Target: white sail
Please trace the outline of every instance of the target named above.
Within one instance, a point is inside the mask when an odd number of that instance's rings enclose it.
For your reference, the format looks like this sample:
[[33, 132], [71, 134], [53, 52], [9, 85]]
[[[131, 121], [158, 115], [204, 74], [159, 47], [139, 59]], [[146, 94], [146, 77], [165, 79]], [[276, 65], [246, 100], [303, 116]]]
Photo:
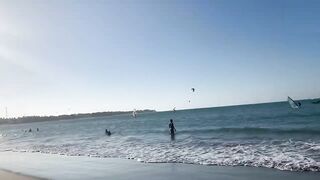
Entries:
[[295, 101], [288, 96], [288, 102], [292, 108], [296, 109], [300, 108], [300, 103], [295, 102]]
[[132, 111], [132, 115], [135, 119], [137, 114], [136, 112], [136, 109], [134, 109], [133, 113]]

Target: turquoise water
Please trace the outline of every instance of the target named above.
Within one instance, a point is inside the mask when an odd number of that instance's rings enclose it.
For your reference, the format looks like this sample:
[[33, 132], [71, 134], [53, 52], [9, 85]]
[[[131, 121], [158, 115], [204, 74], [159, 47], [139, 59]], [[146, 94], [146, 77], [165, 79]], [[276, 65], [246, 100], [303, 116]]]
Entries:
[[[0, 151], [36, 152], [76, 156], [89, 156], [103, 158], [107, 157], [128, 158], [143, 162], [166, 163], [182, 163], [208, 165], [239, 166], [249, 166], [273, 168], [282, 170], [301, 171], [320, 171], [320, 105], [313, 104], [309, 101], [302, 101], [302, 109], [291, 109], [287, 102], [214, 108], [187, 110], [172, 112], [161, 112], [146, 114], [138, 114], [137, 118], [126, 115], [98, 118], [47, 122], [0, 126]], [[177, 132], [174, 140], [169, 136], [168, 125], [170, 118], [174, 119]], [[111, 130], [113, 134], [109, 137], [104, 134], [106, 128]], [[34, 131], [30, 133], [24, 131], [30, 128], [34, 129], [39, 128], [39, 132]]]

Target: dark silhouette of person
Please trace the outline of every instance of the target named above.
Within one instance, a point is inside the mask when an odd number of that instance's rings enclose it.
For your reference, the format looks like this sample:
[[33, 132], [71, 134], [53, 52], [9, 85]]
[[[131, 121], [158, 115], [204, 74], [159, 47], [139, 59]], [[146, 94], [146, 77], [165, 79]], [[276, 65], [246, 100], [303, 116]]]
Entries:
[[39, 128], [37, 128], [37, 131], [39, 131]]
[[32, 129], [30, 127], [29, 132], [32, 132]]
[[172, 119], [170, 119], [169, 128], [171, 136], [174, 136], [176, 131], [174, 124]]
[[105, 132], [106, 135], [110, 136], [111, 134], [111, 132], [106, 129]]

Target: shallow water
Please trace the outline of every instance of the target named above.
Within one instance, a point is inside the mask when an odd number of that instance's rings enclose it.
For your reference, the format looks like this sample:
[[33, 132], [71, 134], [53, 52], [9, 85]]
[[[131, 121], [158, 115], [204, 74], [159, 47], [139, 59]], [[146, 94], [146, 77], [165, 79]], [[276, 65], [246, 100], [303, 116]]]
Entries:
[[[309, 101], [302, 101], [302, 109], [291, 109], [287, 102], [252, 105], [199, 109], [170, 112], [162, 112], [146, 114], [139, 114], [136, 119], [126, 115], [98, 118], [10, 125], [0, 125], [0, 151], [37, 152], [75, 156], [112, 157], [129, 158], [144, 162], [154, 162], [165, 163], [169, 162], [195, 164], [212, 165], [264, 167], [295, 171], [320, 171], [320, 105], [313, 104]], [[168, 129], [169, 118], [173, 118], [177, 131], [176, 140], [171, 140]], [[34, 131], [30, 134], [24, 131], [30, 128], [34, 129], [39, 128], [39, 132]], [[111, 130], [113, 134], [109, 137], [104, 134], [106, 128]]]

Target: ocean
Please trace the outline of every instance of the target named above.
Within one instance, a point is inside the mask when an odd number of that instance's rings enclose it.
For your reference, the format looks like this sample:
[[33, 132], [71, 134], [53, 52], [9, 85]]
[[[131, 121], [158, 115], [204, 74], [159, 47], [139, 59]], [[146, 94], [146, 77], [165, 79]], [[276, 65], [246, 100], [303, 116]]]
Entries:
[[[300, 109], [292, 109], [287, 102], [209, 108], [139, 114], [134, 118], [129, 115], [122, 115], [105, 117], [18, 124], [0, 126], [0, 151], [26, 153], [41, 153], [71, 156], [88, 156], [94, 158], [115, 158], [130, 159], [147, 163], [179, 163], [203, 165], [234, 166], [246, 166], [272, 168], [293, 171], [320, 171], [320, 104], [312, 104], [310, 100], [304, 100]], [[168, 128], [169, 119], [173, 119], [177, 132], [175, 139], [170, 136]], [[105, 136], [105, 129], [111, 130], [112, 136]], [[32, 133], [25, 132], [32, 127]]]

